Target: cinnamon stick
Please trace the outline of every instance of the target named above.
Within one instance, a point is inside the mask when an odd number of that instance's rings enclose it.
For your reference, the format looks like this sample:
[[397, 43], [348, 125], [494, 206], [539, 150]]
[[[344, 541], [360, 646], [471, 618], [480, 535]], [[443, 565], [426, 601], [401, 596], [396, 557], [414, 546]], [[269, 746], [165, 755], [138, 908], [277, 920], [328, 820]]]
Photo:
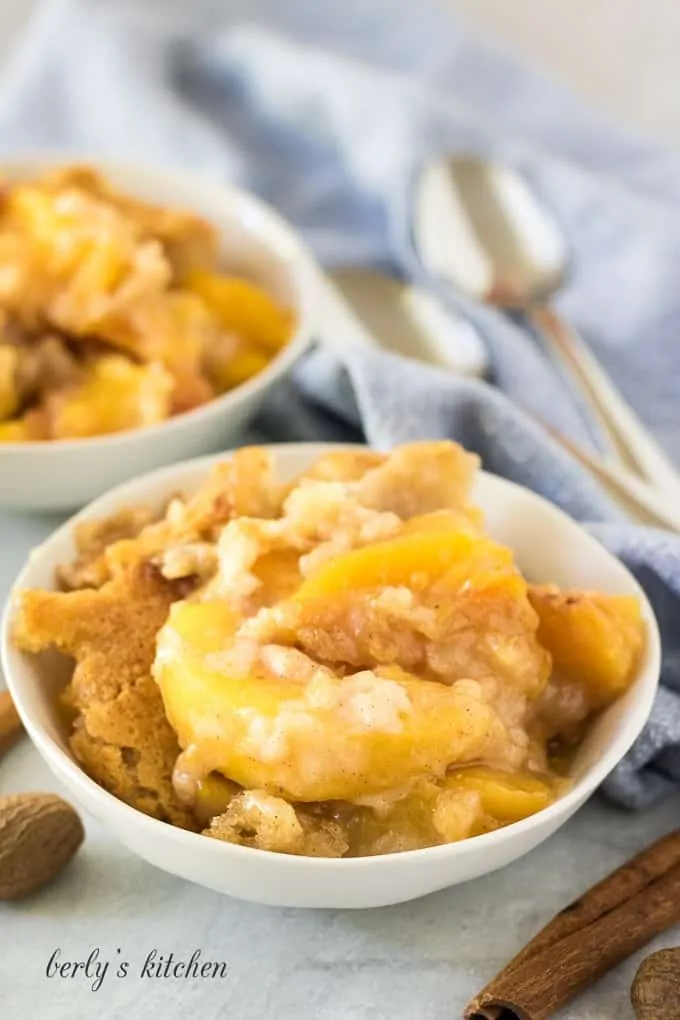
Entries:
[[680, 829], [664, 837], [629, 861], [556, 915], [465, 1009], [466, 1020], [543, 1020], [656, 935], [680, 921]]
[[24, 734], [24, 729], [11, 697], [8, 691], [4, 690], [0, 692], [0, 759]]

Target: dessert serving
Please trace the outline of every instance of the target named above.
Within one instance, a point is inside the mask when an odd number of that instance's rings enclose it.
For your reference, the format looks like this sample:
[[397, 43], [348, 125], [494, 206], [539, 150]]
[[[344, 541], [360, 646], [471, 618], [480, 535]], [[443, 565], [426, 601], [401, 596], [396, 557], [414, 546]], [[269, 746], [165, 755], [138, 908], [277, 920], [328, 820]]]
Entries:
[[196, 492], [171, 498], [160, 514], [146, 506], [129, 507], [100, 522], [85, 521], [76, 531], [77, 558], [57, 570], [61, 591], [28, 590], [18, 594], [13, 615], [13, 641], [29, 654], [55, 647], [76, 662], [61, 703], [72, 752], [88, 774], [109, 792], [149, 815], [222, 841], [292, 854], [334, 857], [375, 855], [459, 841], [520, 820], [550, 804], [568, 786], [567, 765], [595, 716], [623, 694], [632, 681], [646, 638], [638, 598], [531, 584], [517, 569], [511, 551], [486, 534], [482, 515], [470, 499], [478, 459], [450, 441], [406, 445], [385, 456], [362, 448], [326, 453], [291, 483], [278, 483], [265, 450], [244, 449], [216, 467]]
[[0, 442], [79, 439], [151, 425], [200, 406], [261, 372], [293, 334], [293, 316], [254, 281], [231, 274], [221, 265], [218, 230], [203, 217], [181, 208], [153, 205], [116, 190], [102, 175], [87, 166], [70, 166], [4, 185], [0, 194]]

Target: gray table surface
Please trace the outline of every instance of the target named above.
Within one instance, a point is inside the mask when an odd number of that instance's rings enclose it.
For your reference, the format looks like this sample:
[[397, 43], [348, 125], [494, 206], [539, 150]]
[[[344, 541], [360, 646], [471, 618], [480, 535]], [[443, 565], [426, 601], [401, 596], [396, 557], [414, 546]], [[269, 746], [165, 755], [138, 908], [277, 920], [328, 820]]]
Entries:
[[[200, 1016], [206, 1020], [414, 1020], [456, 1020], [468, 998], [556, 911], [639, 848], [680, 822], [680, 794], [644, 815], [626, 814], [596, 798], [547, 843], [514, 865], [482, 879], [405, 905], [368, 911], [302, 911], [268, 908], [238, 902], [167, 875], [136, 858], [97, 824], [87, 819], [87, 841], [75, 861], [53, 886], [24, 903], [0, 905], [0, 1017], [36, 1020], [141, 1020], [158, 1017], [174, 1020]], [[629, 1020], [628, 989], [641, 954], [620, 967], [560, 1015], [567, 1020]], [[56, 518], [0, 515], [0, 601], [29, 551], [54, 527]], [[140, 977], [146, 955], [152, 950], [186, 960], [198, 948], [203, 959], [228, 963], [225, 979], [184, 980]], [[12, 750], [0, 768], [0, 793], [60, 787], [27, 741]], [[85, 960], [95, 948], [111, 965], [98, 991], [84, 978], [46, 977], [47, 963], [56, 948], [64, 961]], [[121, 959], [130, 962], [128, 977], [119, 980], [113, 972]], [[657, 948], [680, 941], [680, 930], [657, 940]]]

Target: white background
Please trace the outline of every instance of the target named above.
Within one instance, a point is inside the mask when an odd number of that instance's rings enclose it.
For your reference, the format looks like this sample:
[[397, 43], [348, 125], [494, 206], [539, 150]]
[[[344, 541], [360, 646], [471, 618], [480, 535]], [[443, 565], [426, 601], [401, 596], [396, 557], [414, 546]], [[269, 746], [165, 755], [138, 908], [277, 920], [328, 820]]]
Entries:
[[678, 57], [680, 50], [680, 3], [676, 0], [455, 0], [443, 0], [467, 13], [470, 20], [510, 44], [538, 65], [560, 77], [576, 91], [591, 99], [623, 123], [631, 125], [662, 141], [680, 145], [680, 91], [677, 87]]
[[[678, 58], [680, 51], [680, 2], [676, 0], [440, 0], [464, 12], [472, 24], [508, 43], [538, 66], [547, 69], [623, 123], [635, 127], [658, 140], [680, 146], [680, 90], [677, 86]], [[39, 0], [0, 0], [0, 57], [9, 51], [22, 25]]]

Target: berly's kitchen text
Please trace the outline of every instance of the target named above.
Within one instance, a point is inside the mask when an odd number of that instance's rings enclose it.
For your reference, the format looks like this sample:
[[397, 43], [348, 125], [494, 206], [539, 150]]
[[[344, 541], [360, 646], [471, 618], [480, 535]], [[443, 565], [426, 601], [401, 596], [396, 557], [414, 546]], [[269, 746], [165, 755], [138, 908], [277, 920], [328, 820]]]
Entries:
[[229, 969], [225, 961], [211, 961], [203, 958], [201, 949], [194, 949], [188, 957], [182, 957], [171, 951], [164, 953], [155, 948], [151, 949], [142, 960], [135, 962], [123, 958], [122, 950], [118, 948], [108, 957], [98, 948], [91, 949], [87, 956], [77, 959], [69, 959], [58, 946], [50, 956], [45, 969], [45, 976], [49, 979], [88, 981], [92, 991], [98, 991], [108, 978], [120, 979], [135, 978], [139, 979], [210, 980], [227, 978]]

